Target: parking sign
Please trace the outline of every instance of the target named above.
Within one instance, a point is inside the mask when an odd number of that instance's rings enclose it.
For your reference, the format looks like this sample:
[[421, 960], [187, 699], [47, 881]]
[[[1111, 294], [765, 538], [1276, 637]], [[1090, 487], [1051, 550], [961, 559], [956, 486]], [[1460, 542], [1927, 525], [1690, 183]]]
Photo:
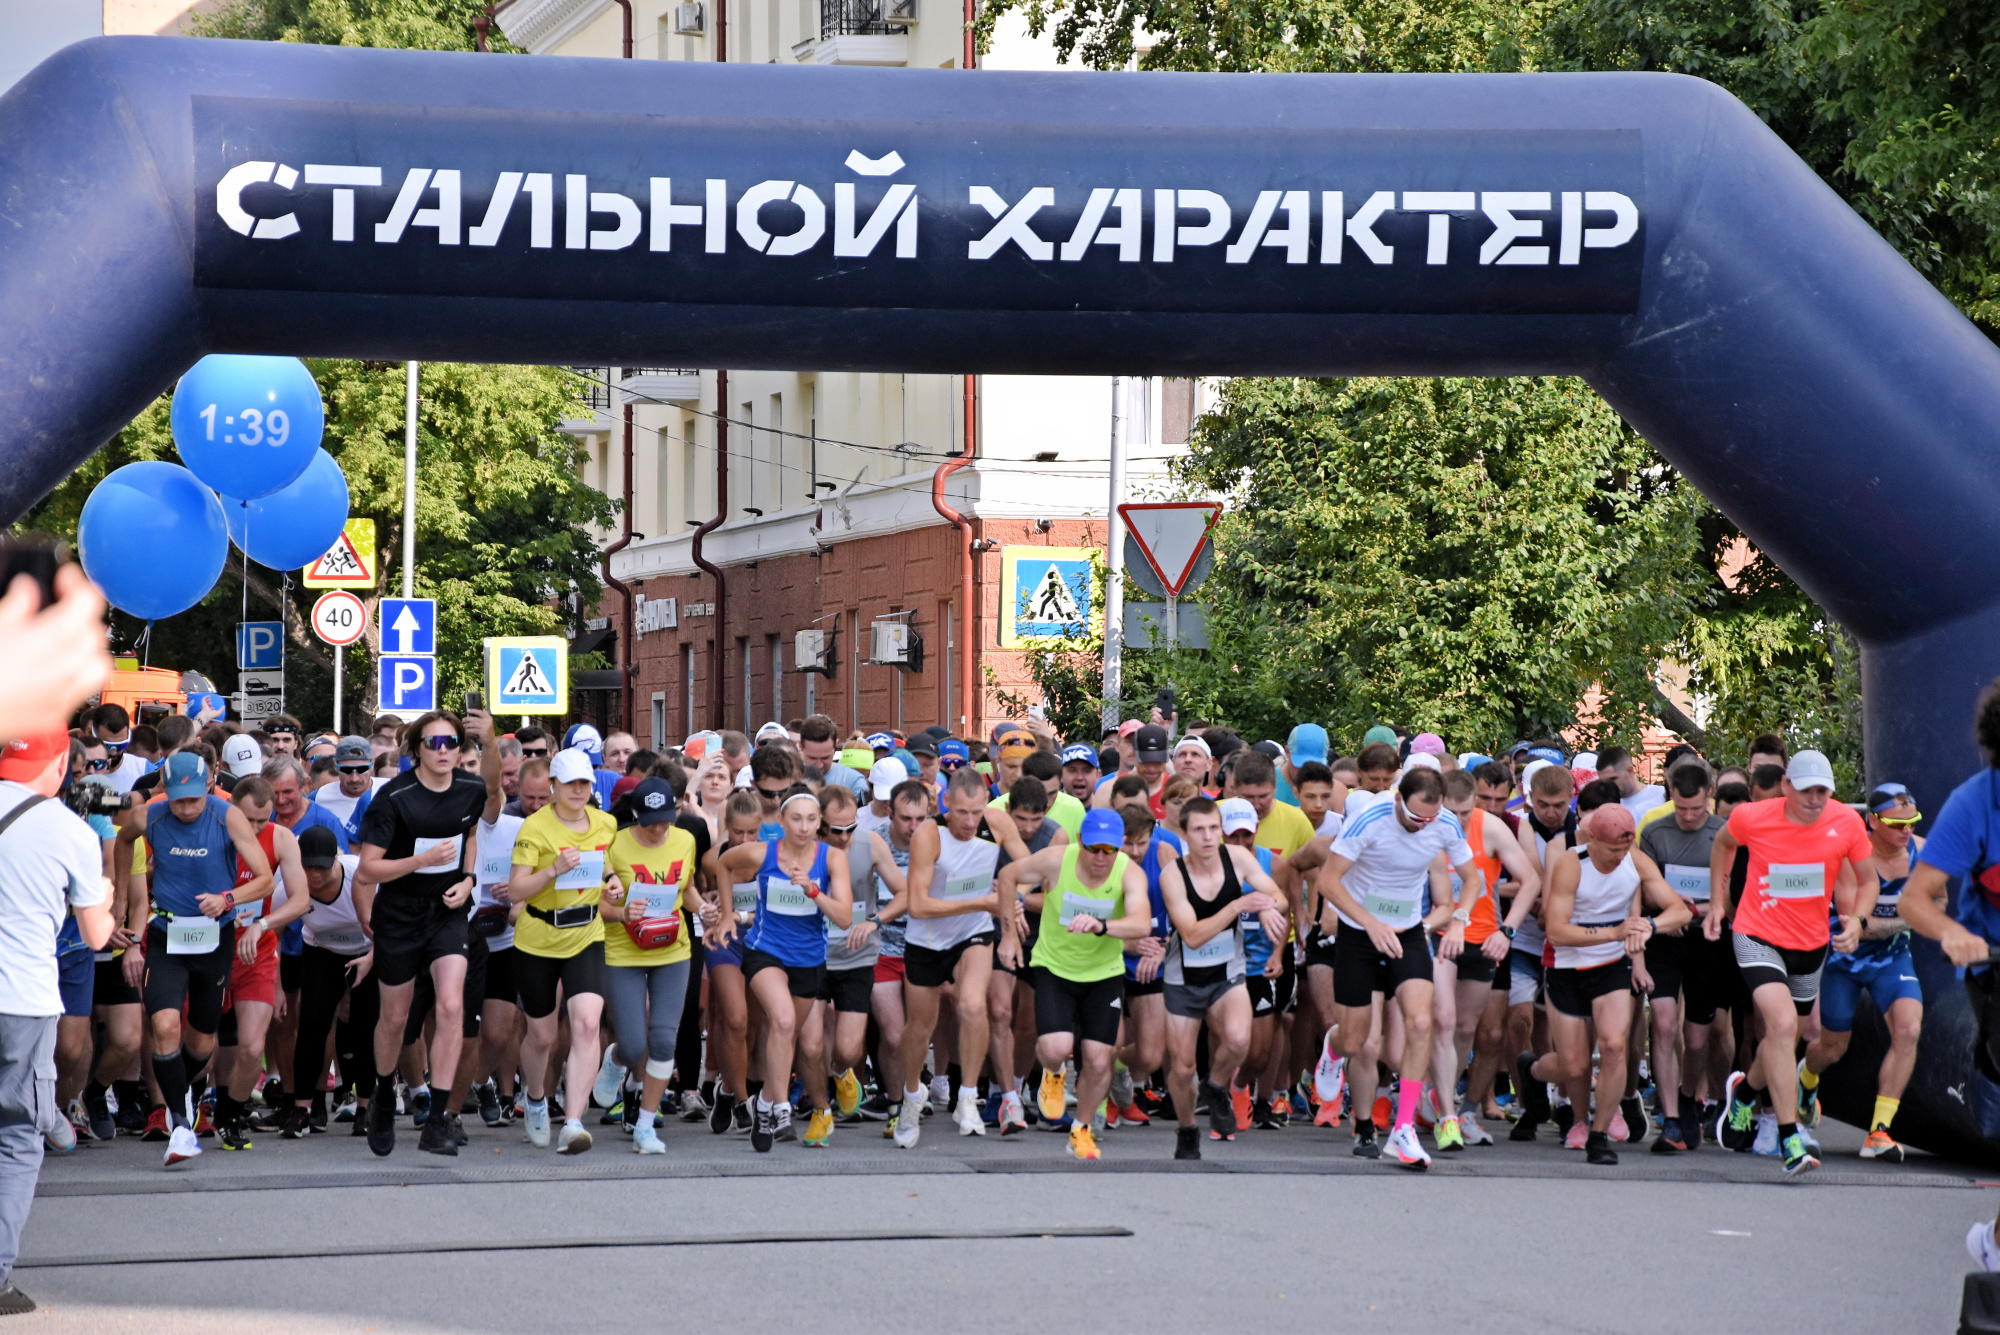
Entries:
[[383, 711], [405, 715], [427, 712], [436, 708], [436, 658], [425, 655], [385, 655], [378, 656], [378, 695]]

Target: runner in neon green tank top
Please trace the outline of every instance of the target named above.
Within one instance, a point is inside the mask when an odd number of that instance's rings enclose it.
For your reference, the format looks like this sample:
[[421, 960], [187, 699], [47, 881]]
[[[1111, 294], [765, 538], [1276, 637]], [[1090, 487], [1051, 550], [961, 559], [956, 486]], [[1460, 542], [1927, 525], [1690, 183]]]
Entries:
[[1122, 1007], [1123, 983], [1123, 942], [1151, 934], [1150, 907], [1144, 872], [1122, 854], [1126, 823], [1122, 815], [1099, 809], [1086, 814], [1077, 845], [1055, 845], [1001, 868], [996, 882], [1002, 920], [1001, 958], [1013, 968], [1020, 964], [1022, 929], [1018, 886], [1036, 884], [1046, 886], [1033, 961], [1038, 1060], [1046, 1071], [1057, 1071], [1074, 1053], [1079, 1067], [1077, 1118], [1070, 1131], [1069, 1151], [1076, 1158], [1094, 1160], [1100, 1156], [1089, 1121], [1091, 1112], [1108, 1093]]

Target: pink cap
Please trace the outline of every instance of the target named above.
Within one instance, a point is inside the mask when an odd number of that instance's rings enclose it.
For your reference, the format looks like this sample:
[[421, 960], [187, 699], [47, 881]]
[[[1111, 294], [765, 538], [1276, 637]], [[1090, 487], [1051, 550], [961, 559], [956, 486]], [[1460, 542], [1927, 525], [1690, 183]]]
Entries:
[[1419, 754], [1445, 755], [1447, 749], [1441, 737], [1434, 733], [1427, 732], [1419, 734], [1412, 739], [1410, 746], [1411, 753]]

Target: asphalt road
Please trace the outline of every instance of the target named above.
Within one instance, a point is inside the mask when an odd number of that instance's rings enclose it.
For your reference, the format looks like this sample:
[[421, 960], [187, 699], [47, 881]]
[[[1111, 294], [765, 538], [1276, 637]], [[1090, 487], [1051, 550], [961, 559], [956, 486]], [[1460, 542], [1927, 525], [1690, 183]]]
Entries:
[[1871, 1332], [1952, 1330], [1956, 1323], [1967, 1225], [1997, 1204], [1973, 1171], [1924, 1157], [1894, 1168], [1855, 1160], [1858, 1132], [1828, 1124], [1825, 1168], [1787, 1183], [1773, 1160], [1713, 1150], [1666, 1158], [1630, 1146], [1617, 1168], [1592, 1168], [1551, 1140], [1446, 1155], [1424, 1176], [1352, 1158], [1346, 1133], [1297, 1127], [1205, 1146], [1202, 1164], [1175, 1164], [1167, 1127], [1115, 1130], [1098, 1165], [1070, 1162], [1056, 1134], [962, 1140], [934, 1117], [915, 1151], [896, 1152], [873, 1125], [839, 1128], [828, 1151], [785, 1145], [757, 1156], [743, 1140], [672, 1122], [666, 1157], [641, 1159], [612, 1127], [589, 1155], [567, 1159], [527, 1146], [518, 1129], [471, 1127], [472, 1145], [454, 1160], [418, 1154], [406, 1120], [397, 1154], [379, 1161], [345, 1134], [292, 1142], [266, 1136], [247, 1154], [211, 1150], [186, 1168], [163, 1172], [156, 1147], [125, 1138], [47, 1163], [16, 1281], [45, 1305], [20, 1328], [38, 1331], [572, 1330], [635, 1322], [645, 1328], [780, 1324], [829, 1331], [951, 1325], [981, 1329], [1218, 1330], [1267, 1325], [1348, 1331]]

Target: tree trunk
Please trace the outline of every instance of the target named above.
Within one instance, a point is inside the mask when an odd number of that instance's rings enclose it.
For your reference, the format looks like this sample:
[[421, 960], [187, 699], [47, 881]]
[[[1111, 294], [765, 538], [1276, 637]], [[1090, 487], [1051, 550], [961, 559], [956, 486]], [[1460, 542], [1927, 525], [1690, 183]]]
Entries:
[[1654, 712], [1663, 726], [1699, 749], [1705, 746], [1705, 731], [1700, 727], [1654, 684], [1653, 688]]

